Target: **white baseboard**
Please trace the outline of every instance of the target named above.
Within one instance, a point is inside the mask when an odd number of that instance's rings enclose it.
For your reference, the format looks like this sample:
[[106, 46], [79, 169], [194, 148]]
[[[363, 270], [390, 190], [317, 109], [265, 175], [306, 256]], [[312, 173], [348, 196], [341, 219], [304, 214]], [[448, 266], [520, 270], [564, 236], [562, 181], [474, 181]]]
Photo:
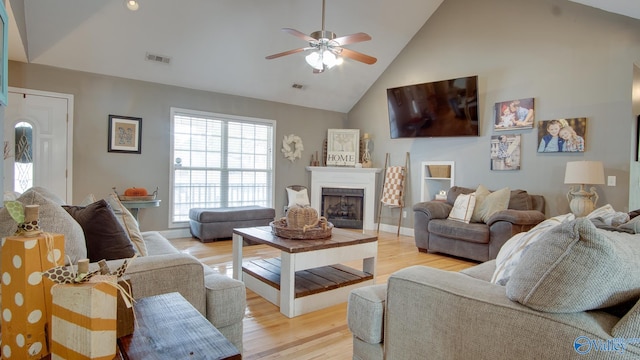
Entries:
[[159, 233], [168, 239], [191, 237], [190, 229], [188, 227], [186, 228], [181, 228], [159, 231]]
[[[391, 233], [397, 233], [397, 225], [383, 224], [381, 222], [380, 226], [380, 230], [383, 231]], [[400, 229], [400, 233], [401, 235], [410, 236], [414, 236], [414, 229], [412, 228], [401, 227]], [[377, 222], [375, 225], [376, 225], [377, 228]]]

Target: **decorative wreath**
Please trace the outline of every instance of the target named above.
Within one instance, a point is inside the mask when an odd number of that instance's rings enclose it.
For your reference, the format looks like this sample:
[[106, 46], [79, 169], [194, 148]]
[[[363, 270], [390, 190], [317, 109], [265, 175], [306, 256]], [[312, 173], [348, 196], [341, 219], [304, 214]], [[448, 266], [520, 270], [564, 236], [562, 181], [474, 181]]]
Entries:
[[301, 158], [302, 152], [304, 149], [301, 137], [291, 134], [289, 135], [285, 135], [283, 139], [282, 146], [281, 150], [285, 157], [293, 163], [297, 158]]

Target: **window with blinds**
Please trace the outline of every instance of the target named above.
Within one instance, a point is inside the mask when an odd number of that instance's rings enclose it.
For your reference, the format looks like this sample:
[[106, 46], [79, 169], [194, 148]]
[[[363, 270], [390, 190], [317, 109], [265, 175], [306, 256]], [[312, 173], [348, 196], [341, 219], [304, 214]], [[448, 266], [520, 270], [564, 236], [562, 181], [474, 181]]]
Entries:
[[273, 143], [275, 122], [271, 120], [231, 116], [183, 109], [171, 108], [171, 127], [172, 186], [170, 225], [178, 226], [189, 220], [188, 216], [190, 208], [213, 208], [255, 205], [273, 207]]

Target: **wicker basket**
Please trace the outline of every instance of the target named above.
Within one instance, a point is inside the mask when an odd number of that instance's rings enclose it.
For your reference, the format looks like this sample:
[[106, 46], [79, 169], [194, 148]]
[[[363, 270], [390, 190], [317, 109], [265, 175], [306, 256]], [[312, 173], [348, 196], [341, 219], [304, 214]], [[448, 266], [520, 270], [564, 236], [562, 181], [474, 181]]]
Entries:
[[298, 228], [289, 228], [286, 224], [286, 219], [281, 219], [270, 223], [273, 233], [277, 236], [284, 238], [298, 240], [323, 239], [330, 238], [333, 227], [333, 223], [327, 222], [324, 228], [322, 226], [318, 226], [306, 230]]
[[440, 178], [450, 178], [451, 174], [450, 171], [451, 169], [449, 165], [428, 165], [428, 168], [431, 175], [431, 177]]

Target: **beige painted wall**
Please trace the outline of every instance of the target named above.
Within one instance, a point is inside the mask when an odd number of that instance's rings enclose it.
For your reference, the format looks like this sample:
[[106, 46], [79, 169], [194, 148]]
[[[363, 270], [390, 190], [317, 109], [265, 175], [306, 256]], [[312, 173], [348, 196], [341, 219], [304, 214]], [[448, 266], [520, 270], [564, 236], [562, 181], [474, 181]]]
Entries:
[[[281, 217], [286, 198], [285, 186], [292, 184], [310, 185], [310, 177], [305, 168], [310, 162], [311, 153], [321, 151], [327, 128], [341, 128], [345, 125], [346, 114], [294, 106], [248, 98], [112, 77], [23, 63], [9, 62], [9, 86], [72, 94], [75, 101], [73, 195], [75, 202], [79, 202], [90, 192], [101, 198], [109, 193], [114, 185], [120, 192], [129, 187], [134, 186], [152, 189], [159, 185], [159, 197], [163, 200], [160, 208], [140, 211], [141, 230], [166, 230], [168, 226], [169, 174], [171, 161], [169, 151], [170, 129], [169, 116], [171, 107], [175, 107], [276, 120], [275, 157], [276, 161], [275, 200], [276, 215]], [[142, 154], [107, 153], [108, 114], [142, 117]], [[302, 137], [305, 149], [302, 158], [292, 163], [284, 158], [281, 152], [283, 135], [292, 133]]]
[[[605, 176], [617, 176], [617, 187], [597, 186], [600, 197], [599, 205], [610, 203], [618, 210], [627, 212], [629, 205], [630, 161], [635, 145], [635, 118], [632, 112], [632, 89], [634, 62], [640, 61], [640, 21], [565, 1], [495, 0], [446, 0], [385, 72], [349, 113], [349, 125], [372, 134], [374, 166], [382, 166], [385, 152], [391, 152], [394, 164], [402, 163], [405, 151], [411, 151], [410, 189], [406, 200], [410, 206], [420, 198], [420, 162], [428, 160], [455, 160], [456, 184], [471, 187], [483, 184], [494, 189], [506, 186], [525, 189], [532, 193], [545, 195], [547, 203], [547, 216], [570, 212], [566, 196], [568, 186], [563, 184], [566, 161], [601, 160], [605, 165]], [[481, 134], [478, 138], [454, 138], [390, 139], [385, 89], [404, 85], [467, 76], [479, 75], [480, 118]], [[522, 167], [520, 171], [491, 171], [489, 165], [489, 145], [492, 134], [493, 105], [497, 102], [529, 97], [535, 97], [536, 120], [550, 120], [556, 118], [587, 117], [586, 152], [578, 154], [537, 154], [537, 130], [522, 130]], [[413, 228], [413, 219], [409, 207], [409, 215], [402, 226]]]

